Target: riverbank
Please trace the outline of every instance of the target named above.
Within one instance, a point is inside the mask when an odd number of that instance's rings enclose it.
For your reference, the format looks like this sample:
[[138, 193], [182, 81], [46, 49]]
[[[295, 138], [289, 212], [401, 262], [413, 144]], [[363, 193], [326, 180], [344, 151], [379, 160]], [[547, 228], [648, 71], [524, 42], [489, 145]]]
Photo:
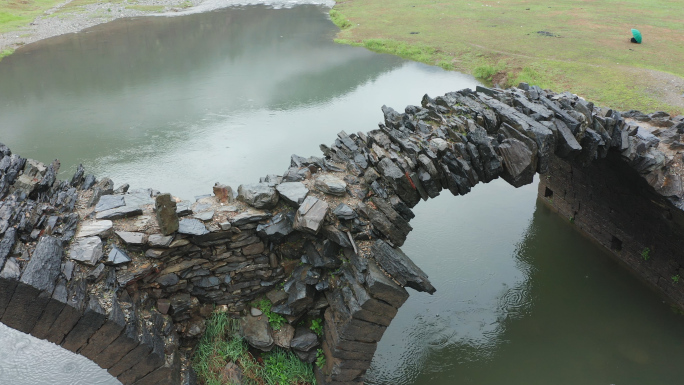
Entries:
[[119, 18], [147, 16], [177, 16], [205, 12], [232, 6], [242, 6], [260, 4], [270, 5], [276, 8], [289, 7], [300, 4], [319, 4], [333, 7], [334, 1], [330, 0], [184, 0], [114, 0], [110, 1], [88, 0], [46, 0], [39, 3], [30, 3], [11, 0], [0, 5], [0, 59], [11, 54], [19, 47], [44, 39], [68, 33], [75, 33], [97, 25], [109, 22]]
[[[570, 89], [590, 100], [619, 109], [636, 109], [646, 111], [664, 110], [676, 114], [684, 112], [684, 63], [680, 59], [684, 54], [684, 27], [679, 20], [676, 1], [647, 2], [640, 0], [619, 3], [556, 1], [551, 5], [541, 0], [532, 0], [522, 3], [511, 0], [476, 2], [438, 2], [423, 0], [397, 0], [390, 4], [380, 0], [353, 0], [336, 3], [332, 18], [341, 29], [337, 42], [363, 46], [375, 51], [396, 54], [403, 57], [468, 73], [503, 87], [525, 82], [553, 89]], [[630, 28], [638, 28], [644, 35], [643, 44], [630, 44]]]

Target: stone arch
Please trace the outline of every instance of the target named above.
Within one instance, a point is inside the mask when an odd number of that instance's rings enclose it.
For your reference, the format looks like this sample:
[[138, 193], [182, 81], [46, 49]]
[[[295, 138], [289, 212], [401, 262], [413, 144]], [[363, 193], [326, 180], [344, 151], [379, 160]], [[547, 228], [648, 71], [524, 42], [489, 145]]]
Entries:
[[[203, 331], [204, 321], [216, 306], [236, 317], [244, 314], [251, 301], [264, 294], [273, 302], [273, 311], [284, 315], [292, 324], [311, 315], [326, 320], [321, 345], [327, 359], [324, 369], [315, 371], [321, 384], [362, 383], [379, 340], [408, 295], [405, 287], [432, 293], [436, 290], [422, 270], [400, 249], [411, 229], [412, 207], [447, 190], [454, 195], [467, 194], [474, 185], [501, 177], [515, 187], [531, 183], [536, 172], [544, 175], [539, 191], [561, 213], [571, 212], [583, 226], [582, 210], [568, 191], [585, 170], [600, 169], [594, 180], [619, 165], [640, 182], [636, 196], [657, 202], [673, 218], [668, 240], [681, 233], [684, 192], [681, 183], [683, 119], [663, 114], [622, 113], [598, 107], [570, 93], [556, 94], [523, 84], [519, 88], [463, 90], [432, 99], [426, 95], [419, 106], [407, 106], [403, 114], [383, 106], [385, 122], [369, 133], [340, 134], [331, 146], [321, 146], [324, 157], [292, 157], [289, 169], [281, 176], [269, 175], [256, 184], [239, 186], [236, 195], [229, 186], [216, 184], [212, 195], [187, 203], [153, 190], [116, 189], [107, 177], [99, 181], [80, 167], [70, 181], [57, 181], [58, 161], [48, 165], [22, 158], [0, 145], [0, 194], [3, 198], [0, 214], [0, 323], [53, 342], [92, 359], [125, 384], [191, 384], [188, 356]], [[603, 244], [632, 258], [641, 244], [626, 239], [633, 234], [617, 231]], [[672, 263], [684, 265], [676, 256], [645, 269], [645, 276]], [[667, 287], [663, 290], [682, 306], [684, 295]], [[274, 342], [270, 334], [264, 340], [250, 342], [267, 350]], [[310, 350], [294, 350], [305, 361], [313, 358]]]

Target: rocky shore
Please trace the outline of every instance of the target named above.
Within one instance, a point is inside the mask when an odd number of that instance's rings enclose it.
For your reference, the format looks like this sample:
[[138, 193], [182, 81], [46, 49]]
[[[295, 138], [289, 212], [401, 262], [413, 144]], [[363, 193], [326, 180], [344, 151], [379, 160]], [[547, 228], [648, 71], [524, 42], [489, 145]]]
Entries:
[[[283, 174], [263, 176], [258, 182], [233, 188], [219, 183], [191, 202], [151, 189], [130, 190], [127, 185], [115, 186], [109, 178], [98, 179], [80, 167], [70, 181], [57, 181], [58, 160], [48, 165], [13, 154], [5, 145], [0, 147], [0, 321], [11, 327], [58, 344], [93, 360], [125, 384], [193, 384], [188, 360], [212, 312], [219, 311], [242, 320], [242, 333], [254, 348], [267, 351], [276, 345], [293, 350], [303, 361], [314, 362], [318, 348], [325, 354], [325, 365], [315, 371], [320, 384], [361, 384], [379, 340], [408, 295], [406, 287], [433, 294], [436, 290], [424, 272], [400, 249], [411, 229], [412, 207], [447, 190], [454, 195], [466, 195], [474, 185], [501, 177], [515, 187], [531, 183], [535, 174], [558, 169], [559, 160], [588, 170], [612, 154], [678, 218], [684, 210], [684, 188], [681, 182], [684, 159], [684, 116], [672, 117], [665, 113], [620, 112], [596, 106], [570, 93], [557, 94], [521, 83], [520, 88], [463, 90], [434, 98], [425, 95], [420, 106], [407, 106], [403, 114], [383, 105], [384, 121], [376, 130], [351, 134], [340, 132], [332, 145], [321, 145], [323, 157], [293, 157]], [[265, 297], [286, 321], [282, 329], [274, 330], [252, 301]], [[307, 319], [323, 321], [322, 337], [298, 325]], [[663, 257], [663, 265], [684, 270], [682, 254]]]

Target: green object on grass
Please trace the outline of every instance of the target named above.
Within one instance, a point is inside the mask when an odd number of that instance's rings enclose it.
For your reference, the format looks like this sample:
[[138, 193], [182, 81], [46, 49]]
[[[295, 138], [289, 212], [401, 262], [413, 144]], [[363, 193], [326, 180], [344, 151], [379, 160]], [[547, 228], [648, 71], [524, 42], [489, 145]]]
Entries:
[[640, 32], [636, 29], [631, 29], [633, 36], [637, 43], [641, 44], [642, 42], [642, 36]]

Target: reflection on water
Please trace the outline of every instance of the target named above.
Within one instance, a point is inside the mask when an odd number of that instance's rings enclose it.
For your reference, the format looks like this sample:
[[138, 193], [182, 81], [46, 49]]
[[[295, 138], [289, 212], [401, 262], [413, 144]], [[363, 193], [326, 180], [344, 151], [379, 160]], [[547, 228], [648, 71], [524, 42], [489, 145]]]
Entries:
[[[152, 187], [186, 197], [208, 193], [215, 180], [236, 186], [257, 181], [261, 175], [285, 172], [291, 154], [320, 155], [319, 144], [332, 142], [339, 131], [355, 132], [372, 130], [382, 119], [382, 103], [402, 111], [407, 104], [417, 104], [425, 93], [436, 95], [478, 85], [472, 77], [355, 48], [331, 43], [336, 27], [327, 19], [325, 7], [303, 6], [279, 11], [265, 7], [249, 7], [174, 18], [151, 18], [119, 21], [94, 28], [86, 33], [64, 36], [27, 46], [0, 62], [0, 140], [18, 154], [47, 162], [59, 156], [65, 179], [80, 161], [98, 176], [110, 176], [118, 184], [126, 182], [135, 187]], [[34, 366], [33, 361], [0, 361], [0, 385], [69, 384], [77, 381], [52, 381], [48, 369], [25, 382], [21, 374]], [[47, 353], [42, 368], [58, 368], [66, 358]], [[32, 338], [4, 327], [0, 337], [11, 340]], [[0, 358], [14, 355], [12, 344], [0, 344]], [[80, 377], [92, 381], [116, 381], [106, 374]]]
[[497, 384], [604, 384], [636, 385], [643, 384], [681, 384], [684, 372], [681, 362], [684, 352], [684, 318], [673, 313], [660, 297], [620, 266], [601, 249], [573, 229], [572, 225], [535, 200], [535, 186], [528, 186], [515, 190], [500, 180], [475, 189], [466, 197], [441, 197], [417, 206], [412, 232], [403, 249], [430, 277], [439, 291], [432, 297], [423, 293], [413, 293], [383, 337], [369, 374], [369, 384], [429, 384], [433, 385], [468, 384], [492, 385]]
[[110, 176], [116, 183], [129, 183], [135, 187], [152, 187], [186, 197], [207, 193], [215, 181], [236, 185], [254, 180], [269, 173], [283, 173], [292, 153], [315, 156], [321, 143], [329, 144], [338, 131], [367, 131], [383, 118], [379, 108], [383, 103], [402, 109], [409, 103], [418, 103], [425, 92], [436, 94], [476, 85], [474, 78], [406, 61], [387, 55], [376, 55], [364, 49], [331, 43], [337, 29], [328, 19], [322, 6], [304, 6], [279, 10], [253, 6], [174, 18], [159, 17], [117, 21], [80, 34], [63, 36], [25, 47], [1, 62], [0, 69], [0, 136], [15, 152], [47, 162], [58, 156], [62, 162], [62, 177], [68, 177], [81, 161], [91, 173]]
[[46, 341], [37, 339], [27, 334], [19, 332], [0, 323], [0, 384], [7, 385], [121, 385], [121, 383], [109, 375], [106, 371], [87, 359]]

